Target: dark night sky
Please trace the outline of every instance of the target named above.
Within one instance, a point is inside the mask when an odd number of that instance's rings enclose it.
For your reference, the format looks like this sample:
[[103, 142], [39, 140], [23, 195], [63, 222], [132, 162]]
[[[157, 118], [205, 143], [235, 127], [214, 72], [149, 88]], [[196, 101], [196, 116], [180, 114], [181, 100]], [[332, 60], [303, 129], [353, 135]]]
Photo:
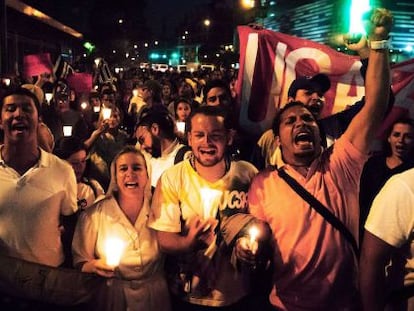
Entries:
[[159, 35], [159, 33], [161, 30], [161, 22], [164, 18], [167, 21], [168, 29], [173, 30], [177, 24], [185, 15], [190, 13], [192, 8], [196, 6], [201, 4], [205, 4], [211, 2], [210, 0], [149, 0], [148, 3], [148, 7], [146, 11], [148, 17], [148, 25], [153, 28], [155, 33]]
[[[147, 6], [145, 13], [148, 27], [154, 30], [157, 35], [160, 35], [162, 20], [166, 23], [168, 31], [172, 31], [179, 22], [186, 14], [190, 14], [191, 10], [201, 4], [208, 4], [212, 0], [146, 0]], [[81, 32], [85, 31], [85, 25], [79, 25], [79, 14], [90, 10], [95, 4], [99, 5], [114, 4], [117, 0], [90, 0], [86, 2], [82, 0], [66, 0], [62, 2], [54, 0], [22, 0], [27, 4], [31, 5], [49, 15]], [[139, 10], [141, 1], [137, 0], [122, 0], [123, 3], [131, 3], [131, 10]]]

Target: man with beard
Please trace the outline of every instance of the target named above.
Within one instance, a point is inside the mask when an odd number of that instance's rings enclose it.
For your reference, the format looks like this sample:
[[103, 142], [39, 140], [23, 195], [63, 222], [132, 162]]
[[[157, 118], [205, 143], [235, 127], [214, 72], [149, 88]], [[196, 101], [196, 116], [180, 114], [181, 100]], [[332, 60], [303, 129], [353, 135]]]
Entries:
[[[291, 102], [280, 110], [274, 123], [273, 130], [281, 150], [284, 165], [277, 169], [269, 169], [258, 175], [254, 180], [248, 194], [249, 208], [252, 214], [262, 220], [268, 222], [272, 230], [275, 249], [273, 256], [273, 287], [269, 299], [274, 307], [281, 310], [358, 310], [357, 273], [357, 254], [350, 241], [352, 236], [354, 241], [358, 241], [359, 217], [358, 200], [359, 182], [364, 163], [368, 158], [371, 143], [384, 115], [389, 97], [390, 73], [387, 41], [392, 22], [391, 14], [386, 9], [375, 9], [367, 21], [367, 33], [370, 44], [369, 62], [366, 77], [365, 104], [352, 120], [345, 132], [331, 147], [322, 151], [319, 127], [311, 110], [301, 102]], [[315, 210], [316, 204], [309, 205], [294, 189], [303, 188], [323, 204], [347, 230], [340, 231]], [[297, 181], [297, 188], [290, 186], [287, 182], [289, 176]]]
[[151, 181], [151, 185], [154, 190], [160, 175], [167, 169], [183, 159], [186, 152], [190, 150], [188, 146], [181, 144], [175, 134], [175, 124], [168, 112], [163, 113], [156, 109], [149, 109], [144, 112], [136, 126], [135, 134], [139, 148], [143, 151], [147, 159], [148, 171]]
[[[249, 292], [249, 284], [247, 276], [235, 268], [230, 261], [235, 240], [248, 227], [257, 222], [252, 216], [247, 214], [247, 192], [250, 182], [257, 171], [250, 163], [243, 161], [233, 161], [226, 156], [226, 151], [232, 142], [231, 126], [226, 118], [226, 112], [219, 107], [203, 106], [196, 109], [189, 118], [188, 141], [192, 151], [191, 157], [166, 170], [160, 178], [154, 194], [149, 222], [149, 226], [156, 230], [160, 248], [170, 256], [167, 265], [167, 277], [172, 295], [173, 310], [214, 310], [219, 307], [231, 308], [231, 310], [245, 310], [247, 296]], [[263, 228], [263, 238], [266, 236]]]

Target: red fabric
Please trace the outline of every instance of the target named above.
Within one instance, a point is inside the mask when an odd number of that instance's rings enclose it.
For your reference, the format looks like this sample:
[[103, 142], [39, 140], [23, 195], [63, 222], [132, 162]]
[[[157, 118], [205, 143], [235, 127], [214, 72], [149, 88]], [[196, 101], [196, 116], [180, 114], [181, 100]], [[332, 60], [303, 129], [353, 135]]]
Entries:
[[52, 73], [53, 67], [49, 53], [43, 53], [41, 54], [25, 55], [23, 60], [24, 76], [27, 77], [37, 76], [44, 73]]
[[[287, 101], [287, 91], [292, 81], [299, 76], [312, 76], [320, 72], [327, 74], [331, 81], [331, 87], [325, 95], [326, 104], [321, 116], [325, 117], [340, 111], [360, 100], [364, 94], [364, 83], [359, 71], [361, 64], [358, 57], [346, 55], [322, 44], [265, 29], [258, 30], [247, 26], [238, 26], [240, 45], [240, 66], [238, 79], [236, 87], [237, 93], [240, 126], [246, 130], [259, 134], [270, 127], [272, 119], [277, 109], [283, 106]], [[388, 117], [384, 125], [389, 124], [395, 117], [408, 112], [414, 102], [414, 59], [392, 66], [393, 82], [392, 88], [396, 97], [395, 107]]]
[[76, 93], [89, 93], [92, 89], [92, 75], [88, 73], [81, 73], [73, 72], [72, 74], [68, 76], [67, 80], [69, 85], [71, 89], [74, 89]]

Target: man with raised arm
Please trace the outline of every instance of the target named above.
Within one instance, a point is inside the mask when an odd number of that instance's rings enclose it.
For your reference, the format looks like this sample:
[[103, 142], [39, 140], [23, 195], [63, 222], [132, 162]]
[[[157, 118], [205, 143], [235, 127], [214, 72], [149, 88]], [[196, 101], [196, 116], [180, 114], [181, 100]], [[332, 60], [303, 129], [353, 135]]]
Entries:
[[[368, 157], [371, 143], [383, 117], [389, 99], [390, 71], [388, 52], [388, 37], [392, 22], [391, 14], [386, 9], [374, 9], [366, 22], [368, 39], [370, 43], [369, 62], [366, 77], [366, 103], [353, 119], [344, 134], [329, 148], [324, 150], [321, 146], [320, 130], [314, 116], [308, 107], [299, 102], [292, 102], [283, 107], [276, 117], [273, 129], [281, 149], [284, 165], [277, 170], [267, 170], [261, 173], [254, 179], [248, 194], [250, 212], [258, 218], [268, 222], [272, 230], [275, 247], [273, 255], [273, 286], [269, 298], [271, 303], [275, 308], [283, 310], [358, 310], [357, 273], [357, 254], [348, 239], [304, 200], [282, 177], [284, 172], [323, 204], [345, 227], [357, 242], [359, 222], [358, 197], [359, 181], [363, 166]], [[237, 247], [241, 259], [251, 259], [252, 254], [245, 249], [246, 243], [238, 242]]]

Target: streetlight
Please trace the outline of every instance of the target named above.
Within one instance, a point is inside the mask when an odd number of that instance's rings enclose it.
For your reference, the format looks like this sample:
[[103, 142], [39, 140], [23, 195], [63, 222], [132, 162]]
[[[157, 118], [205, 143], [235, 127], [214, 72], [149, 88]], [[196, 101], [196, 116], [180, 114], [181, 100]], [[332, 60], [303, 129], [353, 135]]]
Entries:
[[242, 0], [241, 2], [243, 7], [248, 8], [254, 8], [255, 6], [255, 0]]

